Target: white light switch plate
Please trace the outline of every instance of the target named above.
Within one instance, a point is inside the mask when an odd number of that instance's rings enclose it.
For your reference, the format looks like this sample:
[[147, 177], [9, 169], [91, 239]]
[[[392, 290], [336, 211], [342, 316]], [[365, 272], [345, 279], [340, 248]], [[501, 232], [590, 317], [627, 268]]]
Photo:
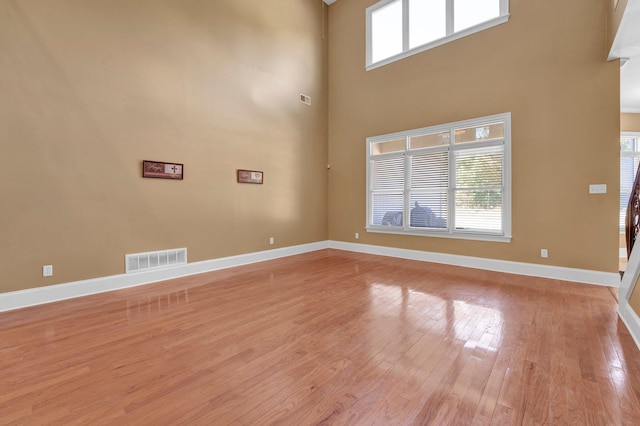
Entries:
[[589, 193], [592, 194], [606, 194], [607, 192], [607, 185], [605, 184], [593, 184], [589, 185]]

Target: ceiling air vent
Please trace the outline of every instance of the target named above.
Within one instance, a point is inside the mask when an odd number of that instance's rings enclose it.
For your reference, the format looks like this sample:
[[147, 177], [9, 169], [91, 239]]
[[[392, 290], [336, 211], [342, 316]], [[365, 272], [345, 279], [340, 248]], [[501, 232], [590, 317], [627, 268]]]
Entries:
[[150, 270], [161, 269], [187, 263], [187, 248], [180, 248], [178, 249], [174, 249], [143, 253], [129, 254], [125, 255], [125, 259], [126, 273], [140, 272]]

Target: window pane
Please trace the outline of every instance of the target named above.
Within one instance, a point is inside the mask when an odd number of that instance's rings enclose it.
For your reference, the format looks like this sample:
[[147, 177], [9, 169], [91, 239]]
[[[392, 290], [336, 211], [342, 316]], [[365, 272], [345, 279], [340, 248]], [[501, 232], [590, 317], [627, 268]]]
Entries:
[[[368, 194], [368, 228], [371, 232], [408, 233], [430, 235], [442, 237], [485, 239], [490, 240], [505, 241], [511, 238], [511, 220], [510, 203], [504, 204], [511, 196], [510, 177], [504, 174], [510, 170], [509, 148], [510, 144], [510, 113], [366, 138], [369, 148], [367, 152], [368, 166], [367, 180]], [[453, 144], [456, 138], [463, 143]], [[621, 171], [626, 166], [621, 161]]]
[[620, 157], [620, 187], [621, 191], [630, 192], [632, 188], [638, 166], [639, 157], [625, 157]]
[[456, 32], [481, 23], [496, 17], [500, 16], [500, 0], [454, 0], [454, 31]]
[[410, 149], [416, 149], [436, 146], [443, 145], [448, 145], [450, 141], [450, 132], [445, 132], [431, 134], [415, 136], [410, 137]]
[[628, 137], [622, 137], [620, 140], [620, 150], [624, 152], [630, 152], [635, 151], [634, 146], [634, 138]]
[[625, 223], [627, 206], [632, 190], [633, 185], [640, 161], [640, 157], [636, 156], [625, 156], [620, 158], [620, 206], [619, 217], [620, 231], [621, 233], [625, 231]]
[[448, 185], [449, 174], [448, 171], [448, 151], [434, 153], [415, 155], [411, 156], [411, 189], [441, 188], [447, 189]]
[[620, 198], [619, 222], [620, 233], [624, 233], [626, 228], [625, 221], [626, 223], [626, 213], [629, 200], [631, 193], [627, 192], [621, 191]]
[[405, 151], [405, 138], [395, 140], [376, 143], [372, 144], [372, 155], [384, 154], [387, 153]]
[[447, 228], [447, 223], [448, 201], [446, 192], [438, 192], [427, 194], [412, 194], [410, 197], [411, 208], [410, 215], [410, 227]]
[[481, 141], [500, 139], [504, 138], [504, 129], [505, 131], [504, 123], [494, 123], [496, 124], [491, 124], [468, 128], [456, 129], [454, 133], [455, 142], [456, 144]]
[[403, 196], [402, 194], [373, 194], [372, 200], [373, 225], [395, 226], [402, 226]]
[[389, 158], [372, 161], [372, 177], [373, 181], [372, 190], [402, 190], [404, 187], [404, 157], [396, 157], [392, 158]]
[[502, 233], [502, 191], [498, 190], [472, 190], [468, 191], [456, 191], [455, 229], [460, 230], [474, 230], [486, 232], [498, 233]]
[[466, 150], [456, 152], [456, 188], [502, 188], [503, 166], [503, 159], [502, 146], [476, 150]]
[[376, 62], [402, 52], [403, 48], [402, 9], [402, 2], [398, 0], [372, 12], [371, 15], [371, 56], [372, 62]]
[[446, 36], [446, 0], [409, 0], [409, 48], [413, 48]]

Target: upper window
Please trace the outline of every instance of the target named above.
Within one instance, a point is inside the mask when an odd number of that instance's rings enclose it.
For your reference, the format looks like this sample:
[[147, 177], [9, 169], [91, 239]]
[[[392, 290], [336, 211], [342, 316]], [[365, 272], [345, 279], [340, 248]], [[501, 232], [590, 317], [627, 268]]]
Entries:
[[367, 9], [367, 69], [371, 69], [431, 48], [507, 21], [508, 17], [508, 0], [382, 0]]
[[367, 231], [503, 241], [509, 241], [511, 236], [511, 213], [510, 113], [367, 138]]

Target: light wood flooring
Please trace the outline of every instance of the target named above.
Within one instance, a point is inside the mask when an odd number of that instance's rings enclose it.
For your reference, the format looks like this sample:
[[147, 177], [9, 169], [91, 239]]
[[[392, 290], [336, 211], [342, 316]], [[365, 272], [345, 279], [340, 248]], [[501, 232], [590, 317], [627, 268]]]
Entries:
[[270, 424], [293, 425], [329, 424], [342, 425], [517, 425], [521, 424], [640, 425], [640, 353], [616, 313], [616, 302], [608, 288], [330, 250], [323, 251], [109, 293], [0, 314], [0, 424], [45, 424], [254, 425]]

